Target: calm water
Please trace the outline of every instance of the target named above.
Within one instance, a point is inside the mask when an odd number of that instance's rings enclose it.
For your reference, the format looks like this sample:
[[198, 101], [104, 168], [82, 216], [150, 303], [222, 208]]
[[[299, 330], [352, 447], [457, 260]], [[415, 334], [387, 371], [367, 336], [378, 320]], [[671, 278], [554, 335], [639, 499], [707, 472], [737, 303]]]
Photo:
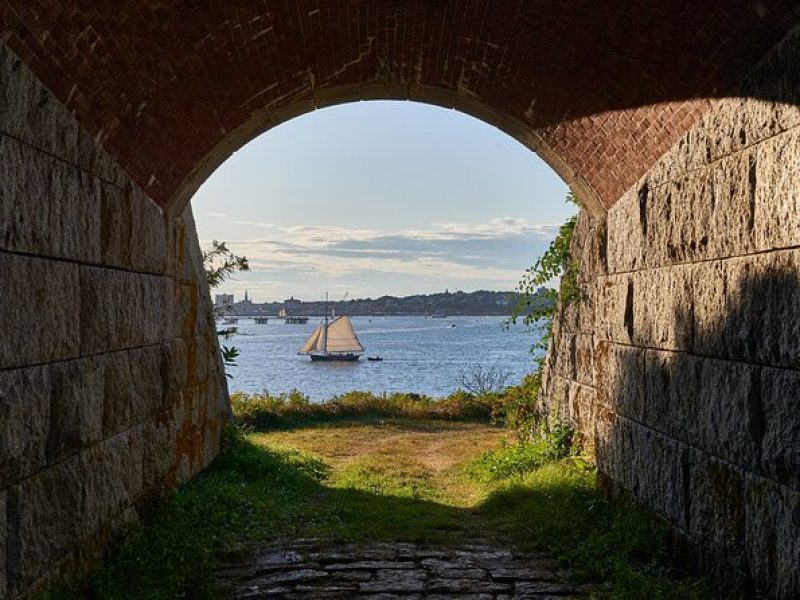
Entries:
[[[252, 319], [241, 318], [238, 325], [239, 333], [225, 344], [238, 346], [241, 353], [228, 384], [231, 391], [260, 392], [266, 390], [275, 393], [298, 389], [315, 400], [321, 400], [355, 389], [379, 393], [383, 392], [406, 391], [435, 396], [447, 395], [457, 388], [459, 373], [473, 365], [489, 368], [495, 366], [511, 374], [508, 384], [517, 383], [533, 368], [529, 349], [535, 336], [520, 325], [505, 328], [501, 317], [455, 317], [444, 319], [427, 319], [423, 317], [352, 317], [353, 326], [366, 349], [366, 355], [357, 363], [330, 363], [312, 362], [307, 356], [298, 356], [297, 352], [317, 325], [320, 319], [311, 319], [307, 325], [287, 325], [277, 318], [266, 325], [256, 325]], [[383, 362], [368, 362], [366, 356], [383, 356]]]

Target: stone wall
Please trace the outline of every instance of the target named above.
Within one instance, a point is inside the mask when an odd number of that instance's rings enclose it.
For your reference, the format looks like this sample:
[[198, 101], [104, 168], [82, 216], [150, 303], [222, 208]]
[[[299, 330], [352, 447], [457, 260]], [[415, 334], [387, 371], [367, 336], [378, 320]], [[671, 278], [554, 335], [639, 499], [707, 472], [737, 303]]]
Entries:
[[800, 107], [800, 36], [794, 34], [772, 52], [741, 87], [741, 99], [723, 99], [601, 219], [581, 214], [573, 245], [587, 299], [580, 305], [562, 309], [555, 327], [543, 393], [545, 400], [571, 418], [586, 436], [604, 478], [665, 518], [685, 544], [681, 552], [688, 565], [712, 574], [714, 585], [747, 597], [763, 592], [775, 598], [800, 598]]
[[26, 595], [54, 579], [74, 572], [97, 559], [121, 525], [135, 520], [160, 493], [205, 467], [218, 451], [221, 426], [228, 416], [227, 390], [210, 314], [210, 304], [191, 212], [170, 220], [111, 160], [6, 46], [0, 48], [0, 336], [0, 599]]

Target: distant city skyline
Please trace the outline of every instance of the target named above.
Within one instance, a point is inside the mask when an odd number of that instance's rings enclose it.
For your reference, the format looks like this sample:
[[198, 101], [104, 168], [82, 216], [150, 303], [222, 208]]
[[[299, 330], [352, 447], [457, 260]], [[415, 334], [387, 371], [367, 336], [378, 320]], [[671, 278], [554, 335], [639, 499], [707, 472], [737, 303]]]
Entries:
[[500, 131], [457, 111], [407, 102], [365, 102], [328, 108], [304, 115], [265, 133], [231, 157], [200, 189], [192, 202], [202, 246], [214, 239], [227, 242], [230, 249], [249, 258], [252, 272], [238, 274], [215, 291], [242, 298], [246, 289], [253, 302], [274, 302], [293, 297], [311, 301], [330, 293], [331, 298], [397, 296], [445, 291], [514, 290], [524, 271], [546, 247], [565, 218], [575, 210], [564, 202], [568, 188], [536, 154]]

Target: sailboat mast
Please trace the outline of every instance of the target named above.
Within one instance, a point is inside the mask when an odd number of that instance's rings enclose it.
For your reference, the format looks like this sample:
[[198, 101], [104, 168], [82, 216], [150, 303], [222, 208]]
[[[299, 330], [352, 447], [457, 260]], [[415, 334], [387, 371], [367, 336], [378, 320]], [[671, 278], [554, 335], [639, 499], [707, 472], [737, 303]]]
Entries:
[[327, 355], [327, 350], [328, 318], [328, 293], [326, 292], [324, 307], [324, 316], [323, 339], [323, 353]]

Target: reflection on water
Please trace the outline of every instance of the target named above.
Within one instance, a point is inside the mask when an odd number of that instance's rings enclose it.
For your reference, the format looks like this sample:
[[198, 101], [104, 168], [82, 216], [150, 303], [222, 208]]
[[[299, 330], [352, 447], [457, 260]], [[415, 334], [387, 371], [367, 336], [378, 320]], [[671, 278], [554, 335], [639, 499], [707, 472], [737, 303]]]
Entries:
[[[456, 317], [433, 321], [422, 317], [351, 317], [355, 329], [366, 349], [366, 355], [357, 363], [312, 363], [308, 357], [296, 355], [299, 349], [318, 323], [314, 318], [305, 325], [287, 325], [277, 318], [264, 325], [256, 325], [251, 319], [241, 318], [238, 325], [240, 334], [225, 344], [237, 346], [241, 351], [237, 366], [229, 370], [233, 377], [229, 382], [231, 391], [259, 392], [265, 390], [275, 393], [297, 388], [317, 401], [355, 389], [376, 392], [408, 391], [435, 396], [447, 395], [458, 387], [458, 374], [467, 366], [499, 367], [511, 374], [510, 383], [516, 383], [531, 370], [532, 363], [529, 349], [536, 338], [521, 325], [505, 327], [501, 317]], [[380, 362], [368, 362], [365, 357], [378, 355], [385, 359]]]

